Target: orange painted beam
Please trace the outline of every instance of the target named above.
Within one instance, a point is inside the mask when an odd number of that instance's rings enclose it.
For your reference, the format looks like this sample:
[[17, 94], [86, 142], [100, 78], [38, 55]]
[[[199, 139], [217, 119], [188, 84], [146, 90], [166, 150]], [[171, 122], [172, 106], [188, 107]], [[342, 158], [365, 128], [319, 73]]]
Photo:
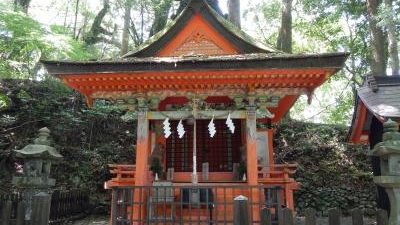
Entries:
[[295, 95], [288, 95], [279, 101], [279, 106], [275, 108], [268, 108], [271, 113], [275, 114], [275, 117], [271, 119], [271, 122], [274, 123], [278, 123], [282, 117], [286, 114], [296, 101], [299, 96]]
[[331, 69], [270, 69], [260, 70], [249, 69], [245, 70], [212, 70], [172, 71], [137, 72], [131, 73], [113, 73], [74, 75], [58, 75], [67, 85], [88, 86], [102, 86], [107, 85], [122, 89], [131, 85], [148, 85], [152, 84], [165, 85], [166, 83], [175, 84], [199, 84], [200, 81], [207, 85], [211, 81], [219, 83], [246, 84], [257, 84], [261, 83], [272, 84], [267, 87], [289, 87], [295, 84], [301, 84], [308, 87], [317, 87], [319, 84], [327, 79], [323, 74], [334, 71]]

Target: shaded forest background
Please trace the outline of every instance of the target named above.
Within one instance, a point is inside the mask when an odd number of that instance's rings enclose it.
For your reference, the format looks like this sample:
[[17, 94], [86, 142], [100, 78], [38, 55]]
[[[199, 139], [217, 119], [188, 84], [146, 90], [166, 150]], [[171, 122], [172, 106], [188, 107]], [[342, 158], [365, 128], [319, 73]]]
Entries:
[[[99, 101], [94, 108], [88, 108], [81, 95], [67, 88], [57, 80], [49, 76], [40, 63], [39, 59], [68, 60], [92, 60], [115, 59], [140, 45], [166, 26], [167, 22], [175, 18], [189, 0], [104, 0], [93, 6], [89, 0], [50, 0], [46, 1], [32, 0], [5, 0], [0, 3], [0, 192], [7, 192], [11, 189], [10, 178], [19, 169], [19, 163], [12, 155], [12, 149], [19, 149], [32, 142], [40, 128], [46, 126], [52, 131], [53, 146], [65, 157], [63, 162], [53, 168], [58, 188], [64, 189], [77, 188], [89, 188], [94, 195], [103, 193], [103, 182], [110, 178], [106, 165], [110, 163], [132, 163], [135, 155], [136, 122], [132, 115], [106, 101]], [[366, 146], [351, 146], [344, 142], [353, 111], [355, 91], [362, 83], [366, 74], [382, 76], [399, 74], [398, 43], [400, 32], [400, 1], [384, 0], [334, 0], [330, 1], [308, 0], [297, 1], [289, 0], [255, 1], [223, 0], [207, 0], [215, 10], [261, 42], [287, 53], [350, 52], [345, 68], [335, 75], [324, 85], [315, 92], [312, 104], [307, 106], [307, 97], [301, 97], [291, 111], [288, 119], [277, 125], [275, 137], [275, 155], [278, 162], [297, 161], [300, 165], [296, 178], [301, 182], [302, 190], [295, 193], [298, 209], [310, 206], [322, 211], [335, 206], [347, 210], [357, 205], [369, 210], [375, 207], [371, 170]], [[228, 3], [227, 12], [221, 10], [221, 2]]]

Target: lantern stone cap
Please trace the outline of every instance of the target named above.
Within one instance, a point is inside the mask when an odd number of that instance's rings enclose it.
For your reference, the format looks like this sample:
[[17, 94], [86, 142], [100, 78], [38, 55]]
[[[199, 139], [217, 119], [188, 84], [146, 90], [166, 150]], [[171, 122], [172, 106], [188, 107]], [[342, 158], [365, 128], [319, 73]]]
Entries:
[[372, 150], [372, 155], [377, 156], [387, 155], [392, 154], [400, 154], [400, 141], [394, 141], [391, 143], [382, 143], [377, 144], [373, 151]]
[[385, 187], [400, 187], [400, 176], [376, 176], [372, 178], [374, 182], [375, 183], [380, 186]]
[[372, 155], [377, 156], [385, 155], [390, 154], [400, 154], [400, 134], [398, 131], [398, 124], [392, 120], [390, 119], [384, 123], [383, 126], [384, 128], [383, 141], [375, 145], [374, 149], [372, 151]]
[[14, 150], [15, 154], [16, 157], [21, 158], [37, 158], [44, 159], [59, 160], [63, 158], [63, 156], [57, 152], [55, 148], [50, 146], [50, 142], [48, 138], [50, 134], [50, 130], [45, 127], [41, 129], [40, 128], [38, 138], [34, 139], [34, 144], [30, 144], [19, 150]]

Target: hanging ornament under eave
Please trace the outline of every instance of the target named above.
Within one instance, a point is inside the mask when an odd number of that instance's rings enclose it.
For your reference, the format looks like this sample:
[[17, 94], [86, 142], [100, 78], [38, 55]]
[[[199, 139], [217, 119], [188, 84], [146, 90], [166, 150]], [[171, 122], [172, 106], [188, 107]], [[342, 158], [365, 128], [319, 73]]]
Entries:
[[180, 120], [178, 126], [177, 125], [177, 130], [179, 138], [182, 138], [185, 133], [184, 127], [182, 123], [182, 120]]
[[214, 116], [213, 116], [209, 124], [208, 123], [208, 127], [209, 133], [211, 138], [214, 137], [214, 136], [216, 132], [215, 123], [214, 125], [213, 119], [214, 121]]
[[226, 120], [226, 124], [233, 135], [235, 128], [235, 127], [231, 118], [230, 113], [229, 113], [227, 118]]
[[164, 121], [163, 123], [164, 127], [163, 125], [164, 133], [164, 137], [167, 138], [172, 134], [170, 125], [168, 116]]

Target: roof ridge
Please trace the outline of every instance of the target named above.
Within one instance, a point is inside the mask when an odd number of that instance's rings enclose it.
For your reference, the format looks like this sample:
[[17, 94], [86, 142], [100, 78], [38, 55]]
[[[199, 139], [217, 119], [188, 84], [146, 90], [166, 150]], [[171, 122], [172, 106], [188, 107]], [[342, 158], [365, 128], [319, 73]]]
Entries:
[[366, 81], [367, 85], [371, 88], [374, 93], [376, 93], [379, 89], [379, 88], [375, 79], [375, 76], [371, 74], [367, 74], [366, 77]]

